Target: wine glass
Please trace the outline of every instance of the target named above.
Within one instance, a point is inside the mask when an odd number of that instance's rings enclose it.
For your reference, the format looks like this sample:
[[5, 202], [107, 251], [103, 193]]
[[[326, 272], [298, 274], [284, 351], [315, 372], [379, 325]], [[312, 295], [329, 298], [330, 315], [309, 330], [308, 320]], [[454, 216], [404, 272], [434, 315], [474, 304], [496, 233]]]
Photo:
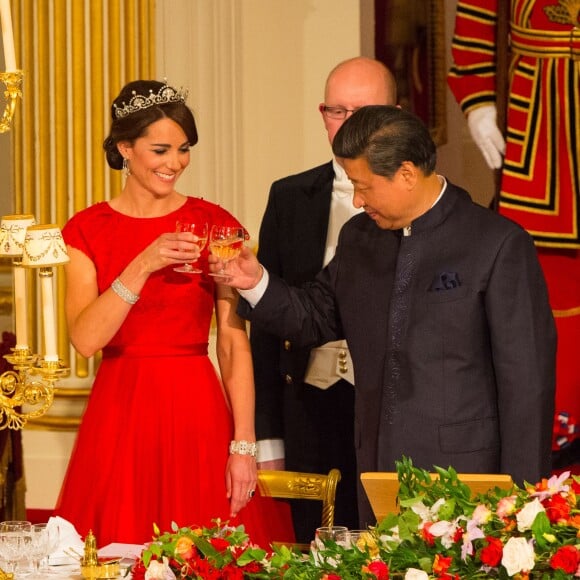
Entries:
[[345, 532], [341, 532], [337, 534], [336, 543], [346, 548], [356, 548], [361, 551], [365, 551], [367, 546], [372, 546], [375, 541], [373, 533], [368, 529], [364, 530], [348, 530]]
[[315, 534], [315, 540], [317, 540], [320, 546], [320, 542], [323, 546], [325, 542], [332, 541], [336, 542], [340, 534], [345, 534], [349, 529], [345, 526], [324, 526], [316, 529]]
[[31, 523], [28, 521], [22, 521], [13, 520], [0, 522], [0, 557], [7, 563], [10, 573], [14, 574], [18, 562], [28, 555], [28, 545], [31, 540]]
[[[207, 243], [208, 235], [208, 224], [205, 222], [196, 222], [185, 220], [178, 220], [176, 223], [176, 232], [190, 232], [197, 236], [198, 240], [196, 243], [199, 247], [200, 253]], [[195, 268], [190, 263], [186, 263], [178, 267], [175, 267], [173, 271], [192, 274], [202, 272], [202, 270]]]
[[40, 563], [48, 556], [51, 551], [50, 535], [51, 531], [47, 523], [41, 523], [37, 524], [33, 524], [31, 528], [31, 539], [28, 551], [28, 556], [32, 564], [33, 572], [33, 577], [44, 577], [44, 574], [40, 575]]
[[57, 518], [50, 518], [48, 523], [46, 524], [46, 528], [48, 544], [48, 548], [46, 556], [40, 561], [40, 571], [43, 577], [54, 573], [49, 566], [49, 558], [51, 554], [54, 554], [59, 547], [60, 543], [60, 527]]
[[240, 254], [245, 238], [245, 233], [243, 227], [229, 226], [223, 226], [213, 225], [210, 234], [209, 246], [210, 252], [224, 263], [221, 270], [217, 272], [210, 272], [209, 275], [220, 277], [227, 277], [225, 270], [225, 265], [230, 261], [234, 259]]

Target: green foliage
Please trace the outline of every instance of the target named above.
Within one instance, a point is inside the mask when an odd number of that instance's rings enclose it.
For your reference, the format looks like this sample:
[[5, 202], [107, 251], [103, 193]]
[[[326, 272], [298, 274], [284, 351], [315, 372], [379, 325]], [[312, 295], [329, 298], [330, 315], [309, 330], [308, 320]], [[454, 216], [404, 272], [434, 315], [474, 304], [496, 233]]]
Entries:
[[[160, 560], [164, 556], [183, 562], [175, 550], [179, 537], [189, 537], [199, 555], [212, 563], [215, 569], [224, 570], [232, 566], [255, 568], [244, 577], [268, 580], [352, 580], [357, 579], [384, 580], [404, 577], [409, 569], [414, 569], [425, 578], [465, 579], [492, 578], [507, 580], [520, 574], [521, 578], [568, 580], [574, 578], [574, 557], [580, 562], [580, 509], [578, 503], [580, 492], [579, 477], [564, 483], [565, 476], [510, 490], [494, 488], [472, 499], [469, 487], [460, 481], [455, 468], [434, 467], [437, 478], [432, 479], [430, 473], [414, 466], [411, 459], [403, 457], [396, 466], [399, 483], [399, 514], [391, 514], [372, 528], [354, 545], [340, 545], [335, 542], [315, 543], [309, 554], [302, 554], [285, 546], [272, 548], [271, 553], [250, 544], [243, 529], [217, 525], [214, 529], [194, 530], [172, 526], [172, 533], [161, 534], [156, 530], [156, 540], [143, 554], [142, 560], [146, 568], [153, 559]], [[531, 550], [531, 566], [512, 550], [519, 541], [525, 552]], [[215, 547], [215, 537], [227, 540], [232, 550]], [[230, 578], [225, 572], [212, 578]], [[184, 579], [201, 578], [205, 576], [186, 575]], [[509, 576], [508, 569], [512, 565], [516, 575]], [[504, 562], [507, 553], [512, 562]]]

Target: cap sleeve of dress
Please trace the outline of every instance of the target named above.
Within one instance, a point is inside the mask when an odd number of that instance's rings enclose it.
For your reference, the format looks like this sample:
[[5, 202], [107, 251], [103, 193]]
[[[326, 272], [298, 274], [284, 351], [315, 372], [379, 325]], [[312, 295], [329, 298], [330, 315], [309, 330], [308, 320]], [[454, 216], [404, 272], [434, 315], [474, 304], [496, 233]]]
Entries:
[[99, 216], [107, 210], [108, 206], [105, 202], [100, 202], [81, 211], [71, 217], [62, 230], [63, 237], [67, 245], [81, 251], [85, 254], [93, 261], [95, 260], [94, 250], [95, 238], [95, 225], [99, 220]]

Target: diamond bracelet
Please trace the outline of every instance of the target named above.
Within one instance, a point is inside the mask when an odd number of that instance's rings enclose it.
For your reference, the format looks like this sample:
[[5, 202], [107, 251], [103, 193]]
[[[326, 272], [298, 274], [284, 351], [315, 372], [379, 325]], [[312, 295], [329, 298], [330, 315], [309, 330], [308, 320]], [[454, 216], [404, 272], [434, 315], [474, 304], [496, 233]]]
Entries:
[[134, 293], [125, 286], [118, 277], [111, 283], [111, 288], [122, 300], [131, 305], [134, 305], [138, 301], [140, 296]]
[[229, 454], [249, 455], [255, 458], [257, 455], [257, 445], [255, 442], [251, 442], [244, 440], [237, 441], [231, 440], [229, 447]]

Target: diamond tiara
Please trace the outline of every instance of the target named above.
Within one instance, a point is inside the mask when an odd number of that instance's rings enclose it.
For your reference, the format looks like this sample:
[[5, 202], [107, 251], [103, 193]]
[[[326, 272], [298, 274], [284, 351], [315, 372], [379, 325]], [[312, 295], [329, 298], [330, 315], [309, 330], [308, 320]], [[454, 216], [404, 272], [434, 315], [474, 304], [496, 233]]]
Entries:
[[172, 87], [164, 84], [156, 94], [151, 89], [148, 96], [139, 94], [135, 91], [132, 92], [132, 96], [128, 104], [123, 101], [123, 106], [119, 107], [115, 104], [113, 105], [115, 110], [115, 117], [119, 119], [127, 116], [138, 111], [146, 109], [153, 106], [180, 102], [185, 103], [187, 97], [188, 91], [184, 89], [177, 90]]

